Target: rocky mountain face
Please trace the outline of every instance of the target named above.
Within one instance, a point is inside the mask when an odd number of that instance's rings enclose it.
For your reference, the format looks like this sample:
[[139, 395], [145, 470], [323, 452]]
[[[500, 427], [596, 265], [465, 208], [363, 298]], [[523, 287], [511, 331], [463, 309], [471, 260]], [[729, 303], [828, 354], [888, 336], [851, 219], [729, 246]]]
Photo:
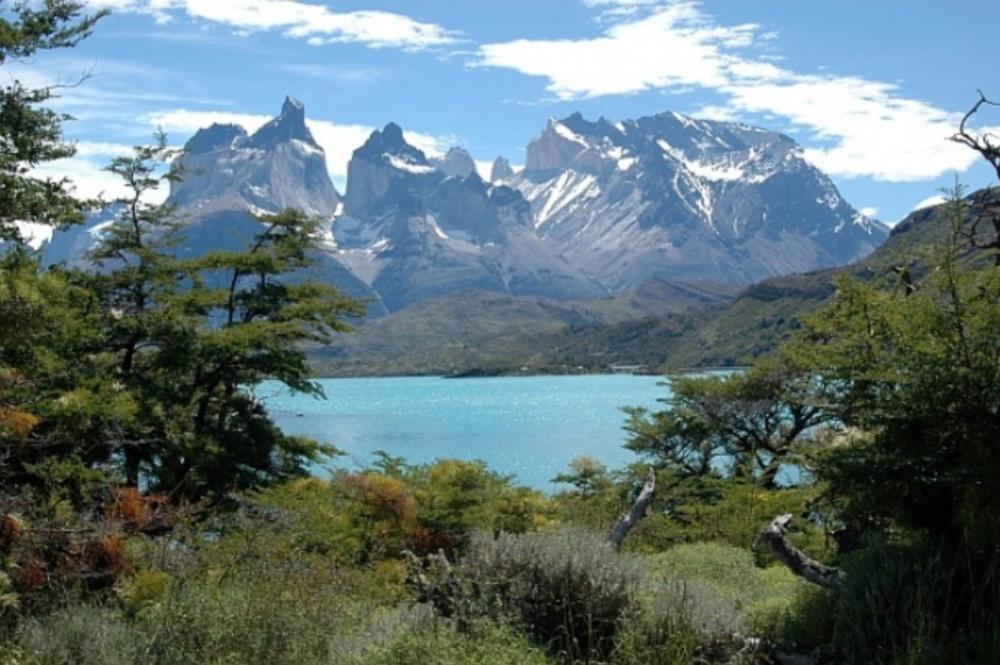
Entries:
[[241, 210], [274, 213], [288, 207], [296, 207], [312, 215], [329, 217], [336, 213], [340, 198], [329, 177], [323, 149], [317, 143], [306, 125], [304, 106], [297, 100], [286, 98], [280, 114], [249, 137], [243, 128], [235, 125], [216, 125], [200, 130], [188, 141], [178, 162], [183, 171], [183, 178], [171, 187], [170, 203], [191, 214], [202, 215], [217, 211]]
[[374, 133], [349, 162], [344, 214], [332, 222], [335, 258], [371, 287], [390, 311], [453, 291], [475, 288], [515, 295], [545, 295], [561, 299], [601, 296], [604, 289], [560, 257], [553, 254], [535, 234], [530, 207], [519, 192], [507, 187], [489, 185], [479, 177], [466, 151], [451, 150], [443, 160], [433, 162], [404, 139], [401, 128], [393, 123]]
[[[696, 120], [672, 113], [618, 123], [602, 119], [592, 123], [578, 114], [552, 121], [528, 147], [525, 168], [516, 174], [506, 158], [497, 158], [488, 183], [482, 180], [468, 151], [455, 147], [442, 157], [429, 157], [408, 142], [401, 127], [392, 123], [373, 133], [349, 161], [346, 194], [341, 198], [330, 180], [323, 151], [307, 128], [303, 104], [288, 97], [278, 116], [251, 135], [236, 125], [213, 125], [194, 134], [178, 159], [185, 177], [172, 185], [169, 200], [186, 222], [185, 243], [177, 250], [184, 255], [245, 246], [261, 228], [252, 215], [296, 207], [325, 221], [314, 275], [370, 302], [372, 314], [397, 311], [414, 303], [468, 289], [562, 300], [592, 299], [633, 290], [653, 278], [669, 282], [745, 284], [771, 276], [849, 263], [869, 253], [886, 239], [886, 227], [861, 215], [843, 200], [830, 180], [803, 159], [801, 149], [787, 136], [743, 125]], [[46, 248], [52, 262], [70, 260], [85, 253], [109, 222], [107, 215], [95, 215], [88, 226], [56, 235]]]
[[512, 177], [515, 173], [509, 161], [505, 157], [499, 156], [493, 163], [490, 178], [491, 182], [497, 182], [507, 178]]
[[614, 123], [603, 118], [593, 123], [576, 113], [562, 120], [551, 119], [542, 133], [528, 146], [525, 170], [499, 180], [519, 190], [531, 204], [537, 233], [552, 250], [614, 292], [652, 278], [750, 283], [771, 276], [848, 263], [873, 251], [888, 235], [884, 226], [859, 214], [841, 197], [831, 180], [803, 159], [801, 147], [784, 135], [739, 124], [697, 120], [673, 113]]
[[441, 158], [430, 158], [429, 163], [447, 176], [466, 178], [476, 173], [476, 167], [473, 159], [469, 153], [464, 149], [459, 147], [453, 147]]

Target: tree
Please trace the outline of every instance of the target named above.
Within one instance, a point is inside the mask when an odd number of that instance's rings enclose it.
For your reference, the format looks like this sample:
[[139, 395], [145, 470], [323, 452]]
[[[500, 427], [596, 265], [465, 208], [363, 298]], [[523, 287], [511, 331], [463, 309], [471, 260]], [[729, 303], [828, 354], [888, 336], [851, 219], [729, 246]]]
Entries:
[[[102, 350], [111, 356], [110, 378], [123, 388], [135, 402], [149, 407], [164, 403], [163, 387], [174, 388], [170, 382], [163, 383], [165, 352], [176, 353], [171, 347], [193, 338], [196, 312], [190, 307], [177, 306], [182, 289], [191, 287], [190, 267], [169, 253], [179, 241], [180, 224], [170, 206], [151, 204], [149, 199], [163, 183], [179, 179], [179, 173], [165, 167], [176, 153], [166, 147], [166, 137], [160, 134], [154, 146], [137, 146], [133, 154], [114, 158], [106, 170], [123, 179], [127, 194], [109, 204], [120, 211], [117, 219], [106, 229], [89, 257], [97, 270], [88, 273], [78, 272], [77, 278], [88, 285], [98, 297], [102, 314]], [[162, 409], [142, 408], [126, 422], [117, 422], [114, 430], [106, 433], [106, 450], [123, 460], [124, 482], [131, 487], [138, 487], [141, 464], [148, 460], [165, 436], [166, 423], [160, 422], [164, 413]], [[155, 375], [162, 381], [150, 382]]]
[[[68, 182], [34, 177], [31, 173], [39, 164], [73, 155], [74, 149], [62, 140], [61, 123], [69, 118], [42, 106], [55, 95], [55, 88], [27, 88], [18, 80], [0, 87], [0, 241], [5, 241], [0, 262], [0, 484], [10, 491], [29, 480], [37, 484], [46, 473], [43, 462], [58, 461], [64, 478], [68, 464], [85, 465], [81, 457], [87, 449], [91, 418], [120, 406], [113, 398], [80, 406], [72, 389], [82, 386], [94, 360], [84, 350], [94, 334], [91, 296], [58, 273], [41, 274], [35, 257], [22, 242], [17, 222], [57, 225], [78, 221], [82, 210], [67, 190]], [[84, 17], [82, 4], [60, 0], [40, 2], [0, 2], [0, 68], [11, 59], [31, 57], [44, 50], [70, 47], [88, 35], [104, 11]]]
[[970, 215], [964, 198], [958, 190], [948, 205], [945, 223], [950, 224], [949, 242], [924, 258], [925, 274], [916, 290], [891, 293], [842, 277], [832, 304], [806, 319], [804, 330], [787, 349], [803, 366], [838, 390], [826, 407], [842, 426], [864, 433], [852, 442], [832, 446], [821, 456], [817, 476], [828, 484], [828, 497], [840, 503], [845, 513], [915, 529], [939, 542], [1000, 543], [1000, 359], [1000, 266], [984, 266], [967, 258], [965, 235]]
[[[31, 89], [16, 80], [0, 88], [0, 240], [20, 240], [20, 234], [15, 223], [25, 221], [55, 225], [77, 222], [81, 216], [80, 205], [67, 191], [68, 181], [33, 177], [30, 172], [41, 163], [72, 156], [76, 149], [62, 140], [61, 124], [70, 117], [40, 106], [53, 98], [57, 90], [52, 87]], [[94, 25], [106, 12], [83, 16], [83, 4], [64, 0], [46, 0], [42, 3], [20, 1], [12, 3], [0, 1], [0, 67], [9, 59], [30, 57], [43, 50], [71, 47], [90, 34]]]
[[787, 357], [776, 357], [759, 361], [747, 371], [721, 375], [671, 378], [672, 395], [666, 399], [667, 409], [652, 414], [641, 408], [625, 409], [629, 417], [625, 427], [631, 435], [626, 447], [683, 477], [707, 477], [719, 474], [754, 482], [767, 489], [776, 488], [779, 471], [793, 453], [795, 444], [813, 429], [827, 421], [829, 416], [816, 401], [821, 385]]
[[[992, 251], [995, 265], [1000, 266], [1000, 202], [989, 187], [981, 196], [971, 199], [971, 222], [959, 228], [960, 234], [965, 237], [973, 248]], [[1000, 106], [1000, 103], [990, 100], [980, 91], [980, 98], [965, 115], [960, 123], [959, 130], [951, 139], [956, 142], [966, 146], [978, 153], [990, 166], [1000, 181], [1000, 138], [988, 132], [978, 134], [969, 128], [969, 121], [985, 106]]]
[[141, 484], [179, 496], [215, 495], [304, 473], [307, 464], [332, 449], [279, 431], [252, 392], [263, 379], [275, 379], [300, 392], [322, 395], [319, 385], [311, 381], [303, 344], [327, 342], [331, 333], [348, 329], [341, 317], [360, 313], [360, 306], [330, 286], [305, 278], [317, 245], [318, 222], [294, 210], [258, 217], [261, 230], [246, 251], [213, 251], [197, 258], [177, 259], [176, 248], [183, 238], [183, 222], [170, 206], [148, 202], [149, 195], [163, 184], [184, 177], [166, 166], [174, 154], [160, 135], [155, 146], [136, 147], [133, 155], [115, 159], [107, 170], [120, 176], [129, 194], [114, 203], [122, 210], [91, 256], [99, 269], [77, 275], [97, 292], [103, 314], [103, 350], [113, 356], [112, 378], [140, 406], [134, 417], [107, 434], [109, 457], [123, 461], [123, 482], [134, 487]]

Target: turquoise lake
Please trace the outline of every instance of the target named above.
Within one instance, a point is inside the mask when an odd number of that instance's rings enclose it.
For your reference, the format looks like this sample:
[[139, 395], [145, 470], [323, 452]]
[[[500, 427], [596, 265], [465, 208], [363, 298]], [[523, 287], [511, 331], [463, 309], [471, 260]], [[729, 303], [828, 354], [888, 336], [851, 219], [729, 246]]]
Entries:
[[493, 471], [514, 475], [519, 482], [547, 491], [558, 488], [549, 481], [565, 469], [572, 459], [588, 454], [613, 469], [637, 460], [635, 455], [622, 447], [626, 439], [622, 406], [660, 407], [658, 400], [669, 395], [661, 377], [618, 375], [589, 375], [455, 379], [434, 377], [321, 379], [326, 399], [293, 394], [274, 383], [264, 383], [256, 390], [281, 428], [287, 433], [309, 436], [345, 451], [347, 456], [331, 460], [330, 466], [356, 468], [371, 463], [373, 451], [382, 450], [416, 464], [442, 458], [477, 459], [485, 461]]

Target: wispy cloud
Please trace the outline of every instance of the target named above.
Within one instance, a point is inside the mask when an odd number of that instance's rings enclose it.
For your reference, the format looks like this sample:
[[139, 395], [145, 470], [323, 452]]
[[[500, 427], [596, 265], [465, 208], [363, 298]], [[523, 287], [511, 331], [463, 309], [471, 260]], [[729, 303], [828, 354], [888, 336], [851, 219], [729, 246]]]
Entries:
[[788, 127], [804, 129], [808, 135], [806, 157], [829, 174], [845, 177], [869, 177], [884, 181], [927, 181], [950, 171], [966, 171], [976, 160], [974, 153], [949, 141], [962, 115], [904, 95], [899, 85], [850, 76], [803, 74], [774, 64], [774, 54], [759, 54], [763, 48], [772, 48], [775, 35], [754, 24], [722, 25], [692, 0], [657, 2], [650, 0], [583, 0], [587, 4], [613, 16], [600, 35], [583, 39], [520, 40], [482, 45], [473, 66], [506, 68], [546, 79], [546, 90], [560, 101], [692, 87], [720, 94], [722, 103], [704, 108], [701, 115], [726, 120], [755, 117], [782, 119]]
[[323, 5], [295, 0], [88, 0], [88, 4], [95, 7], [104, 7], [123, 12], [151, 14], [159, 23], [167, 23], [181, 15], [224, 25], [241, 32], [279, 30], [288, 37], [303, 39], [314, 45], [343, 42], [360, 43], [372, 48], [397, 48], [409, 51], [420, 51], [452, 44], [458, 42], [458, 34], [439, 25], [420, 21], [398, 13], [375, 10], [336, 12]]
[[265, 65], [267, 69], [296, 76], [345, 84], [352, 84], [363, 85], [373, 83], [383, 78], [387, 74], [384, 70], [372, 67], [359, 67], [313, 64], [287, 63], [275, 63], [277, 64]]
[[481, 47], [479, 65], [514, 69], [525, 74], [547, 78], [547, 91], [562, 100], [641, 92], [645, 90], [678, 86], [722, 86], [728, 82], [726, 49], [751, 44], [755, 27], [749, 24], [729, 28], [705, 24], [703, 15], [694, 3], [679, 2], [659, 7], [654, 13], [637, 20], [628, 20], [614, 24], [600, 36], [576, 40], [516, 40], [511, 42], [487, 44]]

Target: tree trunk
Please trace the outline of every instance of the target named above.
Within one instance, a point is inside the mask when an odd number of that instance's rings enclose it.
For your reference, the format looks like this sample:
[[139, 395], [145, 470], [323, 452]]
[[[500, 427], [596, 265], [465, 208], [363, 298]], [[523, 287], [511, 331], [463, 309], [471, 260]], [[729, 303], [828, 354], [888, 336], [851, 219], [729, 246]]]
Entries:
[[758, 534], [758, 541], [766, 544], [778, 560], [791, 570], [795, 574], [813, 583], [828, 589], [835, 589], [843, 583], [844, 574], [841, 570], [827, 566], [816, 561], [794, 546], [786, 537], [786, 530], [792, 519], [792, 514], [784, 514], [775, 518]]
[[615, 547], [619, 547], [632, 528], [644, 517], [655, 490], [655, 471], [651, 466], [648, 471], [647, 478], [639, 495], [630, 509], [621, 516], [611, 532], [609, 542]]

